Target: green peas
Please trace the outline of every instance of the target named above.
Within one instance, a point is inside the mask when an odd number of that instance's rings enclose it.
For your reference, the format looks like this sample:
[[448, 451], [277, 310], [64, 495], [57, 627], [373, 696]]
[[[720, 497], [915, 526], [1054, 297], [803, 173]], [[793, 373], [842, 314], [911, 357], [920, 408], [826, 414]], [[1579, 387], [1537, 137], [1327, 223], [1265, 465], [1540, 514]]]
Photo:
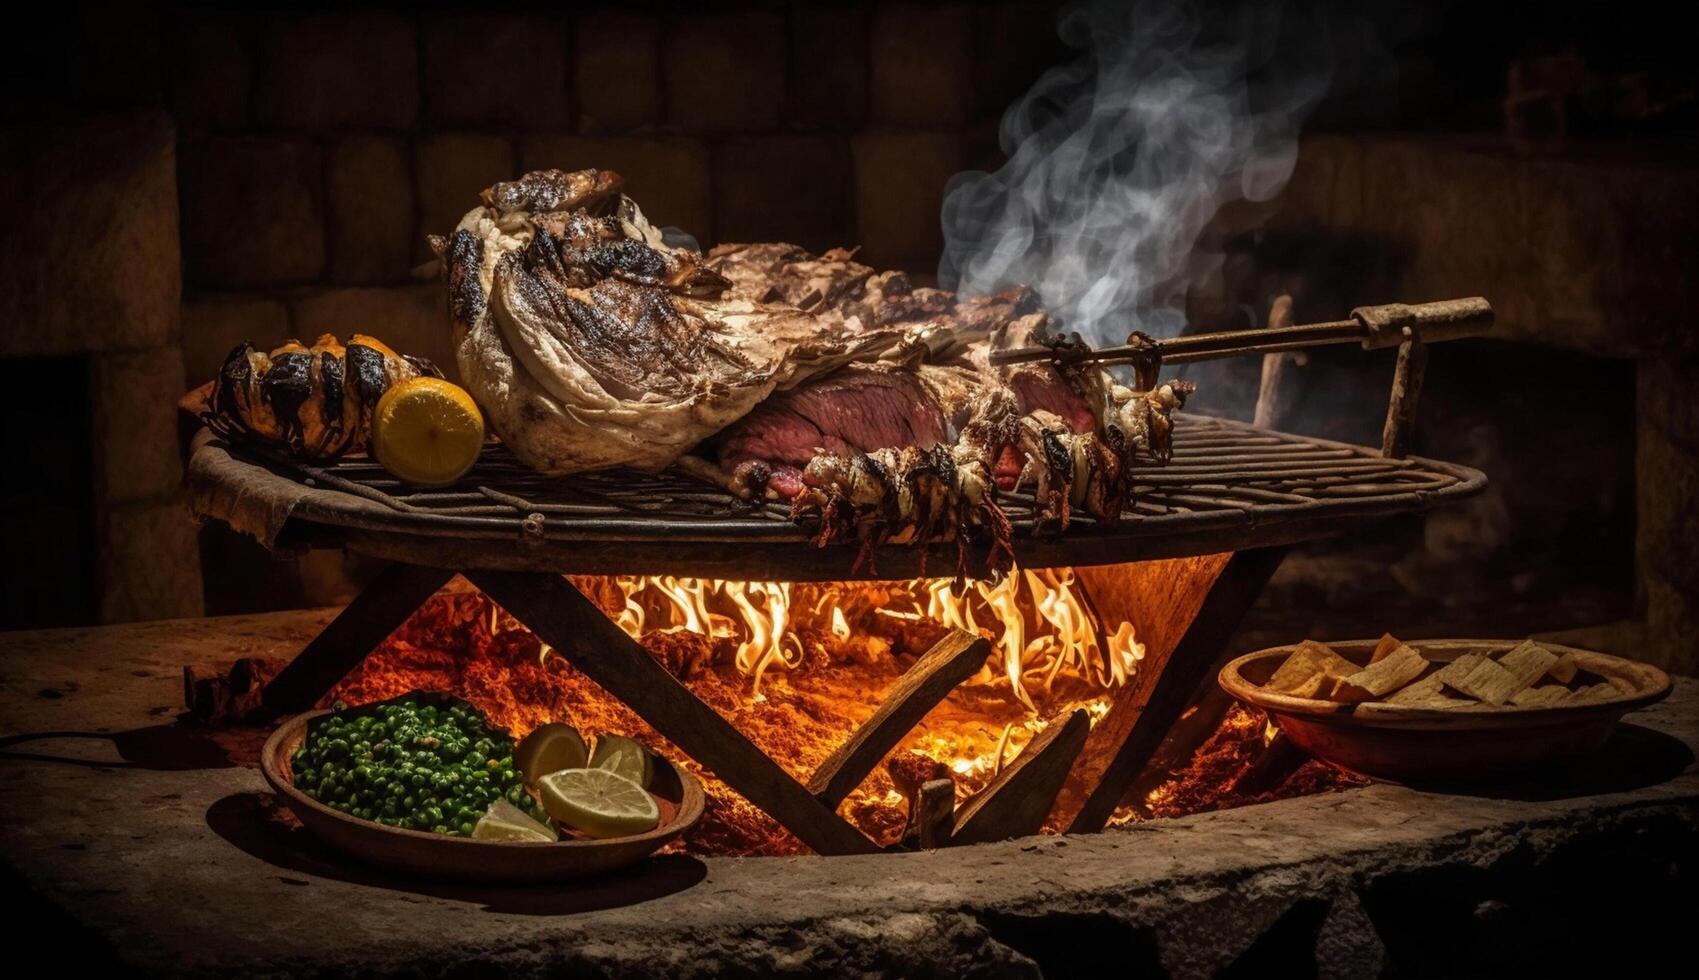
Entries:
[[308, 738], [290, 758], [297, 783], [307, 793], [343, 812], [388, 826], [432, 831], [453, 836], [469, 836], [492, 800], [504, 799], [535, 815], [542, 812], [526, 790], [512, 760], [514, 744], [504, 733], [492, 730], [477, 711], [461, 704], [440, 706], [405, 697], [376, 707], [352, 709], [342, 706], [312, 726]]

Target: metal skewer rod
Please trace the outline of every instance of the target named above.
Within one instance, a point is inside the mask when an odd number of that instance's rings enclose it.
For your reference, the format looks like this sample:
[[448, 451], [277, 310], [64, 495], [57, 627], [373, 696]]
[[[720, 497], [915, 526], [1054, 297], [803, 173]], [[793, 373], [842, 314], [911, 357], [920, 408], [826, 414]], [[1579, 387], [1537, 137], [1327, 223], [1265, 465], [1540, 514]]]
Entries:
[[1158, 340], [1135, 335], [1128, 344], [1102, 348], [1041, 346], [994, 351], [989, 355], [992, 364], [1008, 364], [1047, 360], [1059, 363], [1106, 362], [1185, 363], [1254, 353], [1258, 354], [1354, 342], [1369, 350], [1396, 346], [1411, 338], [1432, 342], [1482, 335], [1491, 329], [1493, 314], [1490, 306], [1484, 298], [1473, 297], [1415, 305], [1394, 304], [1357, 308], [1350, 319], [1286, 327], [1201, 334]]

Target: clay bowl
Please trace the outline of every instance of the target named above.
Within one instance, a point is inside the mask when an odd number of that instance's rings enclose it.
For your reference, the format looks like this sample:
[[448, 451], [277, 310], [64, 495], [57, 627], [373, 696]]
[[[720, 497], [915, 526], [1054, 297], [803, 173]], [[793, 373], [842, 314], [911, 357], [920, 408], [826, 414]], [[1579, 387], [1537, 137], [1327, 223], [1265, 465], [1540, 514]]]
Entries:
[[[1294, 648], [1289, 646], [1266, 649], [1234, 659], [1219, 674], [1220, 687], [1241, 702], [1263, 709], [1294, 744], [1311, 755], [1361, 775], [1385, 781], [1433, 785], [1465, 785], [1546, 774], [1599, 748], [1623, 714], [1662, 700], [1672, 690], [1668, 674], [1647, 664], [1541, 641], [1541, 645], [1558, 654], [1571, 653], [1581, 669], [1603, 677], [1622, 692], [1617, 699], [1569, 706], [1448, 709], [1406, 707], [1382, 703], [1355, 705], [1288, 696], [1261, 687]], [[1411, 641], [1430, 660], [1449, 661], [1465, 653], [1508, 650], [1521, 641], [1463, 639]], [[1363, 640], [1328, 644], [1346, 659], [1365, 665], [1377, 641]]]
[[294, 717], [275, 730], [262, 749], [261, 766], [264, 777], [286, 805], [308, 830], [351, 857], [399, 872], [425, 877], [483, 883], [530, 883], [551, 882], [610, 871], [639, 862], [682, 835], [702, 816], [705, 798], [700, 784], [693, 776], [657, 756], [650, 790], [657, 800], [662, 818], [655, 829], [643, 834], [604, 840], [563, 839], [557, 842], [489, 842], [390, 827], [351, 816], [313, 799], [294, 785], [291, 761], [312, 720], [329, 712], [315, 711]]

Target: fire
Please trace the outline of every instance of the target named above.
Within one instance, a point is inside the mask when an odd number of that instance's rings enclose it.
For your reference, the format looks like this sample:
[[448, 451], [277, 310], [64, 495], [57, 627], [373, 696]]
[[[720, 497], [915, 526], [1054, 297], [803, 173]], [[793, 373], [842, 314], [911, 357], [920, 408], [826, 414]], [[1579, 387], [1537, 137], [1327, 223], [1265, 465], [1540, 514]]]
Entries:
[[651, 631], [691, 633], [712, 640], [735, 640], [734, 664], [750, 681], [752, 695], [759, 698], [763, 674], [774, 666], [790, 671], [801, 665], [807, 653], [806, 636], [818, 636], [823, 644], [842, 646], [857, 638], [871, 657], [890, 650], [882, 635], [918, 622], [974, 632], [994, 641], [995, 651], [976, 680], [986, 682], [1001, 674], [1014, 698], [1031, 714], [1039, 712], [1034, 694], [1050, 695], [1059, 676], [1068, 676], [1101, 690], [1119, 686], [1130, 678], [1145, 653], [1131, 623], [1121, 622], [1108, 633], [1070, 569], [1017, 570], [995, 583], [977, 581], [958, 592], [946, 578], [883, 583], [776, 583], [651, 576], [622, 576], [606, 579], [618, 592], [620, 605], [613, 618], [629, 636], [639, 639]]
[[[984, 669], [931, 710], [891, 754], [918, 753], [950, 770], [959, 803], [982, 791], [1054, 719], [1083, 706], [1095, 724], [1110, 710], [1110, 687], [1133, 675], [1144, 652], [1129, 626], [1107, 627], [1071, 571], [1020, 572], [997, 585], [977, 584], [956, 594], [942, 581], [847, 583], [742, 583], [683, 578], [573, 578], [574, 583], [694, 693], [797, 779], [805, 781], [874, 709], [881, 697], [949, 627], [972, 629], [997, 644]], [[704, 780], [710, 809], [685, 844], [693, 853], [737, 855], [799, 853], [803, 845], [605, 692], [469, 584], [459, 581], [427, 602], [326, 698], [360, 704], [414, 690], [440, 691], [465, 698], [518, 737], [552, 720], [572, 724], [587, 734], [615, 732], [644, 742]], [[1221, 805], [1222, 791], [1263, 744], [1265, 721], [1233, 714], [1183, 774], [1155, 789], [1138, 818], [1189, 812]], [[901, 837], [906, 809], [889, 771], [877, 766], [838, 808], [846, 819], [884, 846]], [[1324, 773], [1299, 785], [1328, 786]]]

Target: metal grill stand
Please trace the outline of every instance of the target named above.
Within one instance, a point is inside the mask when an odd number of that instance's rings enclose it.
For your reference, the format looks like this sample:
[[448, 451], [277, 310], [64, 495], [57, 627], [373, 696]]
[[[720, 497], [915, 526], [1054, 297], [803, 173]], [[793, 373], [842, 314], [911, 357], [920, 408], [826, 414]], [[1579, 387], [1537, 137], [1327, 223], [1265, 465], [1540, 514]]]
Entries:
[[[349, 459], [316, 467], [281, 458], [244, 458], [203, 431], [190, 458], [189, 485], [195, 508], [275, 546], [291, 527], [306, 538], [396, 560], [263, 689], [261, 706], [276, 715], [310, 709], [457, 571], [665, 737], [821, 854], [867, 853], [876, 846], [835, 812], [838, 804], [929, 710], [986, 660], [986, 640], [955, 630], [900, 677], [874, 714], [803, 785], [691, 692], [565, 579], [562, 573], [675, 575], [763, 580], [851, 579], [852, 547], [814, 549], [777, 506], [748, 507], [726, 494], [668, 475], [596, 474], [561, 482], [527, 472], [501, 447], [490, 447], [459, 489], [408, 493], [369, 460]], [[1169, 341], [1171, 361], [1339, 342], [1356, 329], [1366, 347], [1400, 346], [1381, 453], [1212, 419], [1178, 416], [1171, 464], [1139, 472], [1133, 505], [1123, 521], [1105, 528], [1083, 518], [1066, 534], [1020, 541], [1019, 558], [1028, 567], [1092, 565], [1231, 552], [1200, 605], [1184, 611], [1183, 632], [1167, 653], [1146, 661], [1089, 737], [1096, 741], [1097, 775], [1082, 801], [1058, 804], [1064, 824], [1077, 833], [1101, 830], [1292, 543], [1338, 534], [1385, 515], [1425, 510], [1482, 489], [1484, 477], [1471, 469], [1404, 456], [1425, 365], [1424, 323], [1441, 339], [1482, 332], [1492, 317], [1483, 300], [1364, 309], [1348, 322], [1267, 330], [1272, 339], [1219, 335]], [[987, 789], [954, 815], [956, 842], [991, 840], [1036, 832], [1089, 739], [1085, 715], [1052, 722]], [[1162, 360], [1163, 344], [1144, 340], [1107, 355], [1132, 360], [1147, 374]], [[919, 574], [912, 550], [882, 558], [883, 579]], [[1032, 531], [1033, 501], [1016, 497], [1008, 502], [1013, 525]], [[945, 821], [929, 823], [921, 838], [936, 844]]]

